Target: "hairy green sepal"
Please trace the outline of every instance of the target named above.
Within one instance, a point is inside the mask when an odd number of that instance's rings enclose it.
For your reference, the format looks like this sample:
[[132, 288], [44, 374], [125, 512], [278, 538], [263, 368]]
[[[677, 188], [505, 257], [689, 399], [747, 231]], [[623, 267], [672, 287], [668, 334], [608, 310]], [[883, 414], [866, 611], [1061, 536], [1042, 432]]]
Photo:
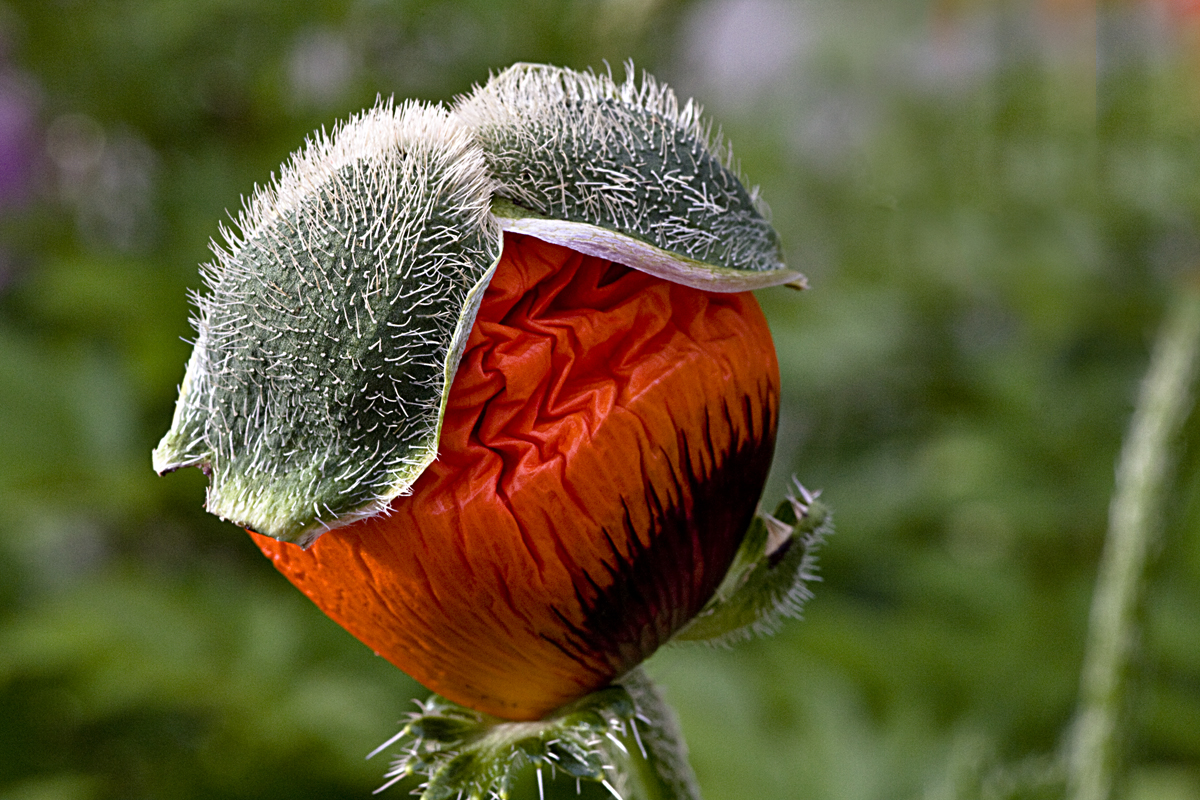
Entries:
[[818, 493], [811, 493], [796, 481], [795, 491], [770, 514], [760, 514], [755, 517], [725, 578], [711, 599], [696, 617], [673, 637], [673, 641], [702, 641], [726, 645], [752, 636], [775, 633], [784, 619], [799, 617], [804, 604], [812, 595], [809, 584], [820, 579], [816, 574], [816, 551], [833, 528], [827, 508], [817, 500]]
[[804, 276], [785, 267], [778, 237], [755, 190], [747, 190], [734, 170], [730, 149], [712, 136], [695, 103], [680, 104], [671, 90], [648, 77], [618, 84], [609, 77], [543, 65], [516, 64], [458, 102], [454, 112], [474, 131], [497, 185], [496, 214], [504, 230], [525, 233], [591, 255], [613, 260], [672, 281], [710, 291], [741, 291], [782, 284], [804, 287]]
[[603, 784], [613, 796], [622, 800], [699, 800], [699, 793], [673, 713], [641, 670], [636, 669], [612, 685], [592, 693], [535, 722], [506, 722], [471, 710], [433, 694], [395, 735], [367, 757], [393, 747], [401, 748], [377, 793], [413, 775], [420, 779], [420, 800], [508, 800], [519, 774], [529, 766], [537, 770], [539, 786], [543, 786], [544, 772]]
[[197, 335], [171, 428], [154, 452], [154, 467], [159, 473], [197, 465], [211, 474], [207, 508], [217, 515], [279, 539], [308, 544], [325, 530], [377, 513], [408, 488], [434, 458], [447, 395], [485, 286], [500, 256], [501, 235], [490, 213], [491, 185], [482, 156], [469, 135], [442, 109], [407, 104], [397, 109], [383, 103], [296, 154], [273, 185], [256, 193], [237, 222], [239, 230], [206, 269], [207, 294], [198, 297]]

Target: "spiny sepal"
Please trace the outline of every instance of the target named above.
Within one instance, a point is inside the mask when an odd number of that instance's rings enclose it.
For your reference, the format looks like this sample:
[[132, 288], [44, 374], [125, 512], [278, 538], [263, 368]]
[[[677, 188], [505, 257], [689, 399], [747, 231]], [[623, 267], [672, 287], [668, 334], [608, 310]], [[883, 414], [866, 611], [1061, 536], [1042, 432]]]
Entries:
[[682, 107], [672, 91], [645, 75], [639, 84], [631, 73], [622, 84], [607, 76], [536, 64], [515, 64], [457, 103], [454, 111], [474, 132], [497, 182], [497, 203], [492, 207], [504, 230], [528, 234], [587, 254], [612, 260], [675, 282], [711, 291], [742, 291], [780, 284], [805, 285], [803, 276], [784, 267], [779, 239], [756, 189], [747, 190], [736, 173], [731, 152], [704, 121], [699, 107], [689, 100]]
[[264, 534], [307, 545], [326, 530], [384, 510], [434, 460], [445, 400], [486, 284], [500, 256], [501, 234], [489, 210], [493, 184], [474, 138], [444, 109], [411, 103], [396, 107], [383, 102], [338, 128], [332, 136], [318, 135], [293, 157], [270, 187], [258, 190], [238, 219], [236, 232], [225, 232], [229, 248], [213, 247], [217, 257], [204, 271], [209, 292], [196, 298], [198, 335], [181, 390], [172, 427], [154, 452], [154, 468], [160, 473], [196, 465], [210, 473], [207, 507], [213, 513]]
[[811, 492], [793, 478], [795, 491], [770, 514], [761, 513], [755, 517], [726, 576], [711, 599], [696, 617], [673, 637], [674, 641], [705, 641], [717, 644], [729, 644], [758, 635], [775, 633], [785, 618], [798, 618], [806, 601], [813, 596], [808, 584], [819, 579], [816, 573], [816, 552], [833, 527], [829, 509], [818, 501], [819, 492]]
[[537, 722], [508, 722], [476, 712], [435, 695], [420, 705], [398, 734], [371, 753], [367, 758], [398, 744], [403, 752], [393, 761], [377, 794], [409, 776], [421, 777], [420, 800], [508, 800], [519, 772], [530, 766], [537, 770], [540, 785], [545, 768], [553, 775], [560, 770], [571, 779], [602, 782], [615, 797], [622, 798], [622, 764], [629, 756], [629, 741], [641, 748], [638, 732], [638, 709], [630, 692], [620, 685], [612, 685], [583, 697]]

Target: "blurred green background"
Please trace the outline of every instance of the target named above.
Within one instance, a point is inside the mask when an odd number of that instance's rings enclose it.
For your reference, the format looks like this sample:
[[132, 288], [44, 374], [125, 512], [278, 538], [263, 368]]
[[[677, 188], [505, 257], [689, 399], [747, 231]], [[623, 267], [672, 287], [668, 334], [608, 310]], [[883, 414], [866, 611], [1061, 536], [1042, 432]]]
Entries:
[[[189, 347], [188, 298], [219, 222], [312, 131], [373, 103], [378, 94], [446, 101], [514, 60], [621, 71], [626, 58], [701, 101], [733, 142], [744, 171], [771, 203], [792, 264], [810, 275], [811, 292], [760, 292], [778, 341], [785, 395], [777, 462], [766, 500], [773, 507], [793, 472], [834, 506], [838, 531], [821, 554], [823, 579], [805, 617], [775, 637], [724, 651], [686, 646], [658, 654], [649, 666], [676, 705], [708, 800], [1004, 797], [1007, 786], [1048, 769], [1073, 714], [1090, 599], [1118, 451], [1164, 304], [1200, 259], [1200, 18], [1186, 1], [1092, 7], [1088, 2], [806, 2], [783, 0], [290, 0], [0, 0], [0, 799], [366, 798], [387, 764], [363, 759], [425, 692], [331, 623], [276, 573], [241, 531], [204, 514], [200, 472], [154, 477], [148, 453], [167, 427]], [[1130, 703], [1130, 798], [1200, 799], [1200, 421], [1185, 429], [1149, 589]]]

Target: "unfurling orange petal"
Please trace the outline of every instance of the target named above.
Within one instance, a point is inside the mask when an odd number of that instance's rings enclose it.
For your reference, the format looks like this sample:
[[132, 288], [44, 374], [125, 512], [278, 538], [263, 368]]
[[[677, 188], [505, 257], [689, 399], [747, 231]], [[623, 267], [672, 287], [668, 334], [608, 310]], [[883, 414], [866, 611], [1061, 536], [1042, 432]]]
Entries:
[[507, 235], [500, 265], [486, 294], [449, 396], [437, 460], [414, 485], [412, 495], [395, 499], [388, 513], [326, 533], [308, 550], [255, 534], [255, 540], [277, 567], [335, 621], [422, 684], [453, 701], [504, 719], [533, 719], [611, 681], [650, 655], [703, 606], [725, 574], [755, 509], [773, 451], [779, 389], [778, 368], [768, 327], [752, 295], [705, 293], [528, 237]]

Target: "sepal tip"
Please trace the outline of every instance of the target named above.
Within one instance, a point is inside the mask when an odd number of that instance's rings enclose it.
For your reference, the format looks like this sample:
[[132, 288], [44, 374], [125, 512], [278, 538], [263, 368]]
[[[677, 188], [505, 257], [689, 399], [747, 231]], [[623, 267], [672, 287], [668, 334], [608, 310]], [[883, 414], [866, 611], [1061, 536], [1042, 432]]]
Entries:
[[799, 617], [805, 602], [813, 596], [808, 584], [821, 580], [816, 573], [816, 553], [826, 536], [833, 531], [828, 508], [818, 500], [821, 492], [809, 490], [793, 478], [793, 489], [772, 514], [761, 513], [755, 517], [724, 580], [708, 603], [690, 623], [674, 635], [673, 641], [704, 641], [715, 644], [729, 644], [758, 635], [775, 633], [785, 618]]

